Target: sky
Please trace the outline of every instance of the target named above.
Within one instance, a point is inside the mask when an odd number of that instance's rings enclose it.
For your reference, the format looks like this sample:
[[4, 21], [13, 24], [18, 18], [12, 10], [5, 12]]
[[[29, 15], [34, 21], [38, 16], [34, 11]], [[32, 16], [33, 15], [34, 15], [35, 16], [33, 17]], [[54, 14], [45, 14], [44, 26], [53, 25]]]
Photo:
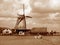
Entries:
[[53, 30], [60, 31], [60, 7], [59, 3], [60, 5], [60, 0], [0, 0], [0, 27], [5, 27], [14, 28], [14, 26], [15, 26], [18, 15], [17, 14], [23, 15], [23, 5], [24, 3], [25, 13], [26, 17], [27, 15], [33, 17], [31, 18], [26, 18], [26, 20], [27, 28], [40, 27], [47, 27], [48, 31]]

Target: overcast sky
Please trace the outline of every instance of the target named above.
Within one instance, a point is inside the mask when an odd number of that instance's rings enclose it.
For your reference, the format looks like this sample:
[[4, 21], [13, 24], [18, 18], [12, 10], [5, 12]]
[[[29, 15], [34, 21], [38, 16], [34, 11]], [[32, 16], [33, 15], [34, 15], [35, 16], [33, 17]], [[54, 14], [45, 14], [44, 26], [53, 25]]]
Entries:
[[[25, 6], [25, 15], [31, 16], [33, 18], [29, 19], [31, 18], [26, 18], [27, 28], [40, 27], [48, 27], [49, 30], [57, 30], [59, 31], [60, 27], [59, 29], [60, 25], [60, 7], [59, 3], [60, 5], [60, 0], [0, 0], [0, 27], [7, 27], [14, 28], [18, 15], [16, 14], [21, 14], [19, 15], [23, 14], [23, 2]], [[55, 28], [56, 28], [57, 29], [55, 29]]]

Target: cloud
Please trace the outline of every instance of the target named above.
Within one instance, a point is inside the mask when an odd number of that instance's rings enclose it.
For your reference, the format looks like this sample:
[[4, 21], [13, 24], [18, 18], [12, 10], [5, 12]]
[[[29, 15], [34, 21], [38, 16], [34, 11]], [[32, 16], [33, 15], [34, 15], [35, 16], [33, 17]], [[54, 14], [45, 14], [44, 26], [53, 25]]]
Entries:
[[55, 17], [60, 13], [50, 13], [48, 18], [52, 20], [57, 18]]
[[34, 2], [34, 6], [38, 8], [46, 8], [47, 5], [42, 3], [43, 2]]
[[58, 12], [56, 11], [60, 12], [60, 7], [59, 3], [60, 5], [60, 0], [42, 0], [44, 1], [40, 0], [37, 0], [32, 3], [33, 6], [32, 7], [35, 13], [36, 12]]
[[12, 2], [14, 0], [3, 0], [3, 2]]
[[0, 17], [0, 21], [3, 20], [9, 21], [10, 20], [16, 20], [18, 18], [12, 18]]
[[60, 8], [60, 4], [59, 6], [60, 2], [60, 0], [49, 0], [49, 7], [53, 9], [55, 9], [55, 10]]

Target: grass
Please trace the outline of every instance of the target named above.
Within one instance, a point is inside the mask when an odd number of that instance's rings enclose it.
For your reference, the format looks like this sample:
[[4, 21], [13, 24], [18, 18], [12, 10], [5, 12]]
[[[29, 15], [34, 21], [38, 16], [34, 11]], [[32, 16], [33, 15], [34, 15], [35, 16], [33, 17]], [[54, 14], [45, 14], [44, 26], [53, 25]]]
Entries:
[[43, 36], [43, 38], [41, 39], [35, 39], [34, 36], [0, 36], [0, 45], [60, 45], [60, 36]]

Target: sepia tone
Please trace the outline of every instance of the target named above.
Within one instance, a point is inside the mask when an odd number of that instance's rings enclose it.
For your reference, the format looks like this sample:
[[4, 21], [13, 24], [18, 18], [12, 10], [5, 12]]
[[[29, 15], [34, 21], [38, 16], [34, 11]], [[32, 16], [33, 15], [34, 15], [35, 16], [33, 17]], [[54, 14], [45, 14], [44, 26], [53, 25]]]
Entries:
[[60, 36], [60, 0], [0, 0], [0, 45], [60, 45], [60, 38], [59, 40]]

